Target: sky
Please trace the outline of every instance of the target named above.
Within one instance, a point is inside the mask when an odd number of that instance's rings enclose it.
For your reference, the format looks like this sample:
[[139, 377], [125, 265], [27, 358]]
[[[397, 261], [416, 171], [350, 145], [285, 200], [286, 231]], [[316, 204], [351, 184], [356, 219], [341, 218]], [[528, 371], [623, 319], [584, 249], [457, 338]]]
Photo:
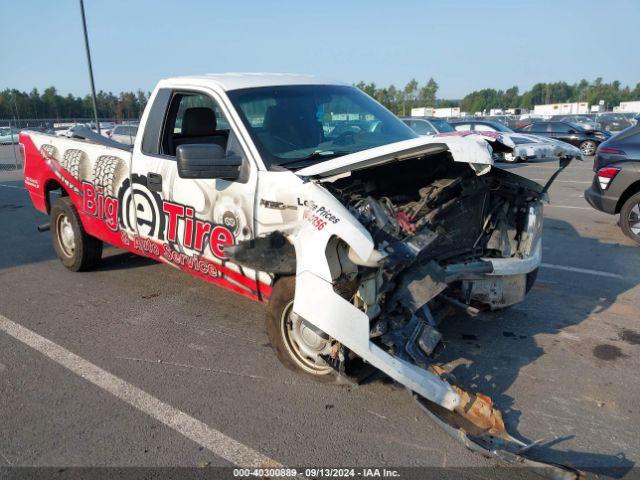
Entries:
[[[505, 89], [517, 84], [521, 92], [538, 82], [592, 80], [599, 77], [632, 85], [640, 82], [640, 54], [637, 48], [640, 19], [640, 0], [459, 0], [455, 1], [407, 0], [272, 0], [173, 0], [84, 0], [97, 89], [116, 93], [125, 90], [151, 90], [159, 79], [172, 76], [219, 72], [280, 72], [305, 73], [349, 83], [374, 82], [379, 86], [403, 86], [413, 77], [422, 85], [432, 76], [439, 84], [438, 98], [459, 98], [479, 88]], [[0, 88], [39, 89], [55, 86], [61, 94], [86, 95], [89, 85], [78, 0], [0, 0], [3, 19], [0, 53]]]

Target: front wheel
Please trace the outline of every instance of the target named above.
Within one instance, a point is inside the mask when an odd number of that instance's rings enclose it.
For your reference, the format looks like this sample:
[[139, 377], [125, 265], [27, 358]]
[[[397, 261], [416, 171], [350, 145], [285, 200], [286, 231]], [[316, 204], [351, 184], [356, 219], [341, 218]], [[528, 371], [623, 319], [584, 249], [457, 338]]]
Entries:
[[595, 154], [597, 148], [597, 144], [593, 141], [589, 140], [585, 140], [587, 141], [583, 141], [580, 145], [579, 148], [582, 154], [586, 156], [591, 156]]
[[283, 277], [276, 281], [269, 301], [266, 319], [266, 331], [273, 349], [280, 362], [288, 369], [307, 375], [319, 381], [327, 382], [334, 381], [337, 376], [335, 370], [322, 358], [331, 355], [332, 342], [329, 336], [314, 327], [292, 312], [295, 290], [295, 277]]
[[623, 205], [620, 211], [620, 226], [624, 234], [640, 245], [640, 191], [630, 197]]
[[51, 209], [51, 228], [53, 245], [57, 255], [65, 267], [72, 271], [79, 271], [88, 270], [96, 266], [101, 259], [103, 244], [100, 240], [87, 234], [81, 223], [76, 209], [68, 197], [61, 197], [56, 200]]

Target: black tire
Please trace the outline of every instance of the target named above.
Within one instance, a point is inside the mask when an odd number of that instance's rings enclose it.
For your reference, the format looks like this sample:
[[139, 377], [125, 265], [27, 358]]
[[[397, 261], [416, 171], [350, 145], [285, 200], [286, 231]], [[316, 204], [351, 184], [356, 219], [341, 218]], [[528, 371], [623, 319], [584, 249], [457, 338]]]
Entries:
[[287, 368], [297, 373], [301, 373], [317, 381], [327, 383], [331, 383], [336, 381], [338, 377], [337, 372], [330, 367], [324, 368], [314, 373], [308, 368], [303, 367], [304, 362], [296, 358], [288, 340], [283, 332], [283, 323], [287, 314], [287, 309], [291, 308], [295, 292], [295, 277], [290, 276], [278, 279], [273, 287], [267, 310], [265, 326], [267, 335], [271, 345], [279, 361]]
[[597, 143], [591, 140], [586, 140], [582, 142], [581, 142], [579, 146], [579, 148], [582, 154], [586, 156], [590, 156], [595, 155], [598, 145]]
[[536, 269], [526, 274], [526, 282], [525, 293], [528, 294], [533, 287], [536, 281], [539, 269], [540, 268], [536, 268]]
[[[619, 222], [621, 229], [625, 235], [633, 240], [640, 245], [640, 232], [637, 227], [633, 226], [640, 224], [640, 192], [636, 193], [626, 200], [621, 209]], [[635, 233], [632, 228], [637, 228]]]
[[[54, 203], [51, 209], [51, 228], [53, 245], [57, 255], [65, 267], [74, 272], [90, 270], [98, 264], [101, 258], [103, 247], [102, 241], [86, 233], [80, 221], [78, 214], [69, 197], [60, 197]], [[70, 240], [72, 235], [73, 247], [66, 240]]]

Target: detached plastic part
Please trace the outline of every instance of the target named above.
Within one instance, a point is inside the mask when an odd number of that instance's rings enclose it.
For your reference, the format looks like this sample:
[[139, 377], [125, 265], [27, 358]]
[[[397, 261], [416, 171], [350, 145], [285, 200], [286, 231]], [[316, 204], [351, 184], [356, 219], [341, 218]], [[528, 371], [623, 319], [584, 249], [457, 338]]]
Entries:
[[493, 458], [511, 465], [525, 467], [530, 469], [540, 476], [556, 480], [577, 480], [585, 478], [581, 472], [570, 467], [558, 464], [548, 463], [533, 459], [528, 452], [532, 447], [540, 445], [540, 441], [526, 444], [512, 437], [505, 429], [501, 414], [498, 410], [494, 408], [490, 398], [480, 394], [470, 394], [456, 386], [452, 386], [460, 394], [463, 401], [454, 411], [450, 411], [424, 398], [409, 390], [413, 398], [425, 413], [451, 436], [459, 440], [470, 450], [489, 458]]

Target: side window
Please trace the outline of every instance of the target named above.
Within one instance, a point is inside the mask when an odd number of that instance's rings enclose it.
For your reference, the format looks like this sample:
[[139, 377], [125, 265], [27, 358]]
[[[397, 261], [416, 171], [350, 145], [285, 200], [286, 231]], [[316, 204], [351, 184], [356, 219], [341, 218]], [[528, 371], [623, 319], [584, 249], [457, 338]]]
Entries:
[[471, 125], [469, 124], [454, 124], [454, 127], [456, 131], [468, 131], [472, 130]]
[[547, 124], [543, 122], [539, 122], [531, 125], [527, 130], [533, 133], [538, 133], [547, 132]]
[[567, 133], [572, 129], [571, 126], [565, 123], [554, 122], [550, 124], [550, 131], [556, 133]]
[[489, 125], [481, 124], [476, 124], [474, 130], [479, 131], [492, 132], [496, 132], [496, 129], [493, 127]]
[[417, 121], [412, 121], [411, 127], [417, 134], [422, 135], [434, 135], [437, 133], [435, 130], [428, 122], [416, 120]]
[[177, 147], [184, 144], [217, 144], [226, 150], [229, 136], [229, 123], [217, 102], [207, 95], [198, 93], [174, 92], [170, 102], [163, 129], [161, 144], [161, 153], [170, 156], [175, 156]]

